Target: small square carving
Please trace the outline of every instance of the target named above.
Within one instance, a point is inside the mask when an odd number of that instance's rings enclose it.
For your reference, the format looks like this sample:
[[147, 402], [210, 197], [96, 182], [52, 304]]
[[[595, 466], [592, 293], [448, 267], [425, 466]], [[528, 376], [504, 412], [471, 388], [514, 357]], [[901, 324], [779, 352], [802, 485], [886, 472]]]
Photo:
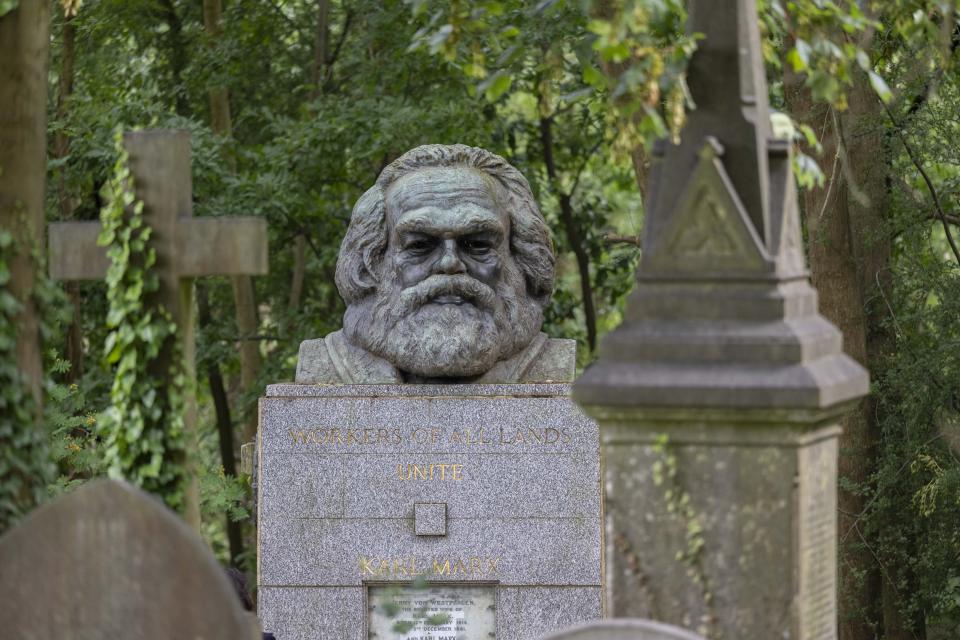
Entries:
[[446, 503], [415, 503], [414, 508], [415, 534], [419, 536], [446, 536]]

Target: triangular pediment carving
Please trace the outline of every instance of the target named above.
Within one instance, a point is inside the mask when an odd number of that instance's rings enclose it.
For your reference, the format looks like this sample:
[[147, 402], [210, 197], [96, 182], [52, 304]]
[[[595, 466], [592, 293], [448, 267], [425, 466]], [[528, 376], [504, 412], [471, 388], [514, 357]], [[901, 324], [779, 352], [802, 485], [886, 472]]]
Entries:
[[701, 275], [706, 278], [729, 276], [765, 275], [771, 272], [773, 266], [736, 193], [719, 157], [723, 149], [714, 140], [708, 139], [675, 210], [667, 218], [670, 222], [653, 245], [647, 247], [640, 266], [642, 275], [671, 275], [690, 277]]
[[782, 277], [803, 277], [807, 275], [806, 261], [797, 204], [797, 197], [792, 175], [790, 175], [782, 218], [782, 224], [776, 259], [778, 274]]

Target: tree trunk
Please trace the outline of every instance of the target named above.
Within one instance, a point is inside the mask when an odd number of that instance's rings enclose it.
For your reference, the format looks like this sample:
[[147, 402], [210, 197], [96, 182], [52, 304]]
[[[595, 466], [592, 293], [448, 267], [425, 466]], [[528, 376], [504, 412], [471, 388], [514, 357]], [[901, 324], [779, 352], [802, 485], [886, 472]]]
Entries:
[[311, 93], [311, 99], [315, 99], [322, 93], [325, 76], [326, 67], [329, 55], [329, 0], [317, 0], [317, 18], [314, 48], [314, 56], [312, 70], [312, 77], [313, 89]]
[[[227, 395], [219, 366], [214, 362], [209, 362], [206, 367], [206, 372], [214, 405], [219, 439], [219, 444], [224, 474], [229, 477], [236, 477], [236, 461], [234, 449], [233, 427]], [[242, 523], [234, 521], [227, 514], [226, 519], [226, 528], [230, 551], [231, 564], [239, 567], [239, 559], [244, 550]], [[201, 328], [210, 324], [211, 319], [207, 292], [204, 286], [197, 282], [198, 322]]]
[[175, 95], [175, 109], [177, 114], [183, 116], [189, 116], [191, 111], [182, 76], [187, 64], [187, 49], [183, 35], [183, 23], [172, 0], [159, 0], [159, 10], [162, 18], [168, 27], [166, 38], [168, 45], [171, 70], [171, 78]]
[[[883, 299], [889, 292], [891, 240], [882, 233], [889, 206], [886, 180], [889, 150], [884, 144], [882, 108], [864, 76], [858, 77], [848, 95], [849, 109], [841, 115], [825, 104], [815, 103], [800, 78], [789, 73], [784, 87], [788, 108], [799, 121], [822, 127], [817, 132], [824, 149], [820, 161], [826, 177], [825, 186], [803, 192], [801, 201], [809, 239], [809, 257], [813, 284], [818, 289], [821, 312], [843, 332], [845, 352], [875, 373], [885, 352], [889, 349], [890, 338], [881, 324]], [[881, 575], [872, 548], [876, 541], [867, 539], [857, 519], [867, 505], [864, 497], [841, 487], [838, 495], [840, 551], [839, 618], [841, 640], [874, 640], [881, 618]], [[879, 430], [875, 415], [875, 402], [868, 396], [842, 421], [843, 433], [840, 439], [839, 476], [860, 487], [869, 483], [876, 465]]]
[[[259, 325], [256, 308], [252, 278], [246, 275], [231, 276], [231, 281], [235, 305], [235, 317], [239, 335], [239, 346], [241, 366], [241, 381], [243, 390], [246, 394], [253, 389], [262, 365], [258, 342], [254, 339]], [[229, 139], [232, 135], [232, 122], [228, 91], [225, 87], [217, 86], [210, 89], [209, 96], [211, 115], [211, 126], [216, 135]], [[203, 0], [204, 27], [212, 41], [218, 39], [222, 32], [220, 23], [222, 12], [221, 0]], [[252, 441], [255, 437], [257, 426], [257, 413], [252, 411], [248, 413], [244, 423], [244, 442]], [[235, 171], [235, 159], [229, 154], [224, 155], [230, 172]]]
[[571, 195], [562, 193], [559, 188], [559, 182], [553, 154], [552, 122], [551, 118], [540, 118], [540, 136], [547, 173], [552, 187], [559, 198], [561, 219], [569, 245], [574, 254], [578, 268], [584, 312], [588, 346], [591, 353], [595, 350], [597, 337], [596, 312], [589, 266], [589, 258], [578, 221], [574, 217], [572, 206]]
[[[244, 393], [249, 393], [254, 389], [260, 373], [262, 362], [257, 335], [258, 323], [252, 278], [248, 276], [235, 276], [231, 277], [236, 311], [236, 321], [239, 333], [240, 343], [241, 382]], [[252, 442], [256, 436], [258, 416], [256, 411], [247, 411], [244, 423], [243, 442]]]
[[[232, 118], [228, 92], [226, 87], [215, 85], [208, 90], [211, 118], [211, 127], [214, 133], [221, 137], [228, 138], [232, 135]], [[203, 0], [202, 12], [203, 11], [204, 26], [211, 44], [219, 39], [222, 33], [221, 25], [222, 7], [220, 0]], [[236, 170], [235, 159], [232, 154], [225, 153], [224, 158], [231, 172]]]
[[292, 279], [288, 307], [290, 311], [295, 311], [300, 308], [306, 267], [306, 238], [303, 233], [298, 233], [295, 238], [293, 252], [294, 261], [293, 262]]
[[16, 363], [36, 404], [38, 425], [42, 403], [42, 367], [39, 311], [33, 298], [37, 265], [32, 253], [35, 248], [42, 249], [44, 236], [44, 195], [46, 171], [46, 112], [50, 9], [50, 2], [36, 1], [21, 1], [20, 6], [0, 17], [0, 228], [12, 234], [14, 245], [9, 259], [10, 277], [7, 289], [23, 306], [17, 316]]
[[[231, 282], [235, 306], [235, 319], [238, 330], [242, 388], [244, 393], [248, 392], [254, 387], [261, 368], [261, 361], [258, 342], [254, 339], [259, 325], [256, 309], [252, 277], [245, 275], [231, 276]], [[208, 377], [217, 417], [220, 450], [225, 475], [236, 478], [236, 469], [233, 428], [228, 401], [219, 365], [213, 363], [208, 366]], [[213, 86], [209, 91], [211, 126], [215, 134], [225, 139], [232, 138], [232, 120], [228, 89], [223, 86]], [[221, 0], [203, 0], [204, 27], [213, 43], [222, 36], [221, 24], [222, 8]], [[244, 547], [242, 523], [232, 521], [227, 515], [226, 526], [232, 561], [237, 566]], [[244, 422], [243, 443], [255, 440], [258, 414], [250, 410]], [[224, 150], [224, 160], [230, 173], [236, 172], [236, 158], [231, 152]], [[209, 322], [209, 308], [201, 318], [201, 322]], [[207, 307], [205, 295], [203, 302]]]
[[[313, 86], [310, 95], [311, 101], [316, 100], [322, 93], [327, 77], [327, 66], [329, 58], [330, 8], [329, 0], [318, 0], [313, 59], [311, 71], [311, 82]], [[288, 310], [297, 311], [301, 305], [303, 286], [306, 273], [306, 240], [304, 232], [296, 234], [293, 248], [294, 256]]]
[[[72, 309], [72, 320], [67, 330], [66, 343], [66, 355], [70, 365], [70, 369], [66, 376], [68, 382], [76, 382], [83, 376], [84, 360], [82, 338], [80, 286], [79, 281], [69, 281], [64, 284]], [[74, 15], [67, 15], [64, 19], [62, 35], [62, 54], [57, 102], [57, 119], [62, 122], [68, 117], [68, 102], [73, 91], [75, 59], [75, 36]], [[58, 173], [58, 201], [62, 220], [71, 220], [74, 214], [74, 202], [67, 185], [67, 175], [66, 164], [61, 164]], [[62, 160], [68, 156], [70, 151], [70, 140], [63, 127], [55, 133], [54, 148], [55, 157]]]
[[[649, 170], [649, 159], [644, 145], [641, 141], [630, 152], [631, 161], [641, 199], [645, 199]], [[592, 15], [602, 20], [613, 20], [617, 14], [623, 10], [619, 3], [612, 0], [596, 0], [590, 4]], [[601, 67], [605, 75], [609, 78], [614, 79], [618, 78], [632, 67], [631, 61], [618, 63], [608, 60], [600, 59]], [[643, 110], [637, 110], [631, 117], [634, 123], [639, 123], [644, 115]], [[627, 98], [622, 98], [618, 100], [622, 104]], [[615, 105], [619, 102], [614, 100]]]

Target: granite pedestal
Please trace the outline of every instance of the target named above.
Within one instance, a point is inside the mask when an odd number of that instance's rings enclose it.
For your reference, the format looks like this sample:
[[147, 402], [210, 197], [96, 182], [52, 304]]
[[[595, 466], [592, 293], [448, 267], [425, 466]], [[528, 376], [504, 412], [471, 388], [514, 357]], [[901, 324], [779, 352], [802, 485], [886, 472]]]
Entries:
[[458, 385], [281, 385], [270, 386], [260, 405], [260, 427], [257, 450], [258, 486], [259, 613], [264, 627], [283, 639], [462, 638], [533, 639], [575, 623], [601, 617], [601, 497], [597, 425], [573, 404], [566, 384]]

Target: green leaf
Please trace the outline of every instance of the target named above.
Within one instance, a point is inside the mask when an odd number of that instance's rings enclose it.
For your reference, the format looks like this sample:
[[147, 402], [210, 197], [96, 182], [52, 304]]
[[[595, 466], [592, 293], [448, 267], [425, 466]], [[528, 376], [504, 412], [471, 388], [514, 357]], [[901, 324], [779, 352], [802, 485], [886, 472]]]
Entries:
[[444, 45], [453, 32], [453, 25], [447, 24], [439, 28], [427, 41], [428, 46], [431, 53], [437, 53]]
[[597, 19], [588, 21], [587, 30], [592, 33], [602, 36], [608, 36], [612, 31], [612, 25], [609, 21]]
[[592, 66], [585, 65], [583, 69], [582, 75], [584, 82], [596, 88], [602, 88], [605, 84], [605, 77], [598, 69]]
[[892, 92], [884, 79], [878, 74], [872, 70], [868, 70], [868, 76], [872, 87], [877, 94], [884, 103], [888, 103], [892, 96]]
[[807, 188], [821, 187], [825, 181], [825, 176], [816, 161], [813, 158], [801, 152], [795, 155], [794, 160], [794, 168], [798, 182], [802, 187]]
[[493, 102], [500, 98], [510, 87], [512, 83], [512, 76], [505, 71], [501, 70], [480, 83], [477, 87], [478, 91], [484, 92], [488, 101]]
[[797, 39], [795, 46], [788, 52], [787, 59], [796, 72], [800, 72], [809, 68], [811, 55], [812, 51], [810, 46], [804, 39]]
[[503, 14], [505, 9], [504, 8], [503, 3], [495, 0], [491, 0], [483, 3], [482, 6], [486, 11], [489, 14], [493, 16], [499, 16]]
[[806, 69], [806, 66], [796, 49], [794, 48], [787, 53], [786, 59], [787, 61], [795, 72], [801, 72]]
[[16, 9], [19, 5], [19, 0], [0, 0], [0, 17], [2, 17], [8, 13]]

